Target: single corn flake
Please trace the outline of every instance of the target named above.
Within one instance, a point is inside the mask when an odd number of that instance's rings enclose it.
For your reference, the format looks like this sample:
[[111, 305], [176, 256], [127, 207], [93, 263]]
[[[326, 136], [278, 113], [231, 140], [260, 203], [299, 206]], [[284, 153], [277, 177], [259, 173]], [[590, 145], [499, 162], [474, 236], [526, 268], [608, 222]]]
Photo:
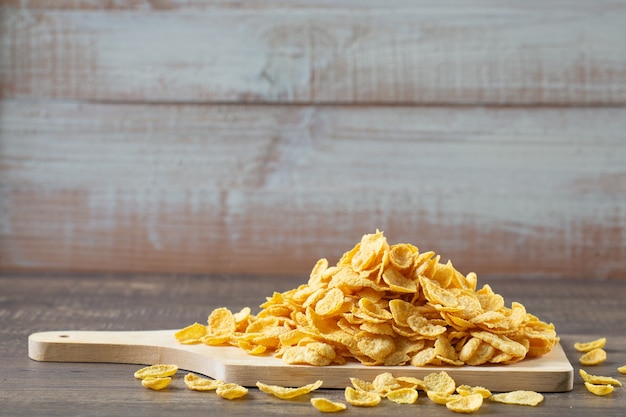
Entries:
[[352, 405], [356, 406], [365, 407], [370, 407], [378, 405], [381, 401], [381, 397], [378, 393], [374, 392], [368, 392], [355, 389], [351, 387], [346, 387], [345, 392], [345, 397], [346, 401]]
[[154, 390], [161, 390], [167, 387], [171, 382], [171, 377], [149, 377], [142, 379], [141, 383], [145, 387]]
[[544, 398], [541, 394], [533, 391], [519, 390], [510, 392], [495, 394], [488, 398], [492, 401], [501, 403], [517, 405], [536, 406], [542, 402]]
[[574, 347], [577, 351], [582, 352], [588, 352], [594, 349], [601, 348], [603, 348], [606, 344], [606, 339], [607, 338], [603, 337], [592, 341], [586, 342], [583, 343], [579, 342], [574, 343]]
[[179, 370], [177, 365], [160, 364], [156, 364], [146, 367], [142, 368], [138, 370], [134, 373], [134, 377], [138, 379], [154, 378], [163, 377], [168, 377], [173, 375]]
[[224, 381], [205, 378], [203, 378], [189, 372], [184, 378], [184, 382], [187, 387], [192, 390], [199, 391], [211, 391], [215, 390], [224, 383]]
[[354, 388], [358, 390], [369, 392], [369, 391], [373, 392], [377, 391], [376, 390], [372, 382], [362, 380], [358, 378], [352, 377], [350, 377], [350, 380]]
[[579, 373], [584, 381], [592, 384], [601, 385], [607, 385], [607, 384], [621, 387], [622, 383], [618, 380], [614, 378], [606, 376], [600, 376], [588, 374], [587, 372], [580, 368]]
[[195, 344], [200, 343], [202, 338], [206, 335], [208, 331], [207, 326], [201, 324], [197, 322], [180, 330], [175, 333], [175, 337], [179, 343], [184, 344]]
[[401, 388], [392, 390], [387, 393], [386, 398], [396, 403], [401, 404], [412, 404], [416, 402], [418, 398], [418, 393], [416, 389], [412, 388]]
[[448, 401], [449, 401], [455, 398], [460, 397], [460, 395], [453, 395], [445, 393], [433, 391], [427, 391], [426, 393], [429, 399], [433, 402], [440, 405], [446, 405]]
[[386, 395], [390, 391], [401, 387], [395, 377], [389, 372], [385, 372], [377, 375], [372, 382], [373, 387], [376, 392], [382, 395]]
[[619, 373], [626, 374], [626, 365], [625, 365], [623, 366], [622, 366], [618, 368], [617, 369]]
[[346, 409], [346, 404], [338, 402], [334, 402], [326, 398], [320, 397], [315, 397], [310, 400], [311, 404], [319, 411], [328, 413], [342, 411]]
[[234, 332], [236, 325], [235, 318], [230, 310], [224, 307], [218, 308], [212, 311], [208, 318], [208, 326], [210, 334], [216, 336], [229, 335]]
[[614, 386], [609, 384], [602, 385], [600, 384], [593, 384], [588, 382], [584, 382], [585, 386], [589, 392], [593, 393], [594, 395], [603, 396], [611, 394], [614, 390]]
[[323, 385], [323, 381], [319, 380], [314, 383], [299, 387], [295, 388], [288, 388], [276, 385], [268, 385], [261, 382], [257, 382], [256, 385], [261, 391], [275, 396], [281, 399], [291, 399], [302, 395], [307, 394], [317, 389]]
[[607, 358], [606, 351], [600, 348], [596, 348], [590, 351], [589, 351], [579, 358], [580, 364], [587, 366], [598, 365], [604, 362]]
[[479, 410], [483, 403], [483, 396], [480, 394], [469, 394], [471, 395], [456, 397], [450, 400], [445, 404], [448, 409], [454, 412], [461, 413], [471, 413]]
[[425, 390], [423, 380], [413, 377], [405, 376], [401, 376], [396, 378], [396, 380], [401, 387], [404, 388], [409, 388], [420, 389]]
[[456, 392], [463, 396], [466, 396], [474, 394], [481, 394], [484, 398], [488, 398], [493, 394], [488, 389], [481, 386], [460, 385], [456, 388]]
[[451, 394], [455, 391], [456, 385], [454, 380], [444, 371], [437, 373], [432, 373], [426, 376], [423, 381], [425, 386], [426, 391], [432, 391], [444, 394]]
[[230, 400], [240, 398], [244, 396], [248, 393], [248, 389], [240, 385], [233, 383], [225, 383], [227, 384], [222, 384], [217, 387], [216, 392], [220, 397]]

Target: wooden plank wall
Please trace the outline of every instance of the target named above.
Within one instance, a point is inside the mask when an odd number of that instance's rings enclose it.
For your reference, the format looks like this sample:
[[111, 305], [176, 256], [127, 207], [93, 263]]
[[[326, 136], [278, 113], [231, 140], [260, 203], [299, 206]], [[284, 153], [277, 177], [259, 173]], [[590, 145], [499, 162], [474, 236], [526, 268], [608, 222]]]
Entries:
[[0, 10], [0, 270], [280, 274], [306, 274], [321, 256], [334, 263], [364, 235], [382, 229], [391, 243], [410, 242], [452, 260], [460, 271], [495, 276], [626, 278], [626, 1], [396, 0], [385, 2], [346, 0], [242, 1], [192, 0], [2, 0]]

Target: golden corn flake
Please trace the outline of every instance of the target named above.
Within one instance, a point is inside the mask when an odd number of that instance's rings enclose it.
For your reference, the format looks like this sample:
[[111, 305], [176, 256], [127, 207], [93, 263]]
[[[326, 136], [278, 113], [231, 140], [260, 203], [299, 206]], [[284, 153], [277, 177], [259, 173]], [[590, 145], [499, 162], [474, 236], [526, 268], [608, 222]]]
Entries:
[[477, 290], [477, 274], [462, 275], [450, 262], [441, 263], [441, 256], [431, 251], [421, 252], [412, 244], [389, 245], [383, 233], [377, 230], [374, 234], [367, 234], [332, 267], [326, 259], [319, 259], [312, 269], [308, 281], [298, 287], [281, 293], [275, 292], [260, 305], [261, 311], [255, 316], [247, 306], [235, 314], [226, 308], [217, 308], [210, 313], [206, 325], [196, 323], [174, 333], [179, 343], [199, 343], [234, 346], [252, 355], [270, 353], [287, 363], [318, 366], [339, 365], [353, 358], [365, 365], [404, 366], [453, 365], [509, 364], [548, 353], [560, 340], [552, 324], [544, 323], [528, 312], [522, 304], [513, 301], [507, 308], [502, 296], [496, 294], [488, 284]]
[[400, 376], [396, 378], [396, 380], [401, 387], [404, 388], [409, 388], [420, 389], [425, 390], [425, 388], [423, 380], [413, 377], [404, 376]]
[[590, 351], [589, 351], [579, 358], [579, 362], [583, 365], [587, 366], [598, 365], [604, 362], [607, 358], [606, 351], [600, 348], [596, 348]]
[[471, 413], [477, 411], [482, 406], [483, 402], [483, 396], [480, 394], [471, 394], [469, 395], [456, 397], [450, 400], [445, 404], [448, 409], [454, 412], [461, 413]]
[[288, 388], [280, 386], [274, 385], [269, 385], [259, 382], [256, 383], [256, 385], [261, 391], [275, 396], [281, 399], [291, 399], [302, 395], [307, 394], [317, 389], [322, 386], [323, 382], [319, 380], [314, 383], [299, 387], [295, 388]]
[[230, 310], [222, 307], [214, 310], [208, 317], [208, 326], [209, 334], [217, 336], [224, 335], [228, 335], [233, 333], [235, 329], [235, 318]]
[[216, 393], [221, 397], [226, 399], [231, 400], [243, 397], [248, 393], [248, 389], [240, 385], [233, 383], [227, 383], [221, 384], [216, 388]]
[[598, 376], [589, 374], [585, 371], [583, 369], [579, 369], [579, 373], [584, 381], [593, 384], [600, 385], [604, 385], [608, 384], [622, 387], [622, 383], [618, 380], [614, 378], [606, 376]]
[[542, 402], [544, 398], [541, 394], [533, 391], [518, 390], [504, 393], [495, 394], [490, 397], [491, 401], [509, 404], [517, 405], [536, 406]]
[[603, 337], [592, 341], [586, 342], [583, 343], [579, 342], [574, 343], [574, 347], [577, 351], [582, 352], [588, 352], [595, 349], [602, 348], [606, 345], [606, 339], [607, 338]]
[[602, 396], [611, 394], [614, 390], [614, 386], [609, 384], [604, 385], [594, 384], [588, 382], [584, 382], [585, 386], [588, 390], [590, 392], [594, 394], [595, 395]]
[[432, 373], [426, 376], [423, 381], [425, 388], [427, 392], [432, 391], [440, 393], [449, 395], [455, 392], [456, 386], [455, 381], [445, 372], [443, 371], [439, 373]]
[[375, 406], [379, 404], [381, 400], [381, 396], [375, 392], [368, 392], [355, 389], [351, 387], [346, 387], [345, 392], [345, 398], [347, 402], [354, 406], [369, 407]]
[[454, 395], [433, 391], [427, 391], [426, 393], [429, 399], [436, 404], [442, 405], [446, 405], [447, 402], [457, 397], [459, 397], [459, 395]]
[[463, 396], [466, 396], [474, 394], [479, 394], [483, 396], [483, 398], [488, 398], [493, 394], [488, 389], [481, 386], [460, 385], [456, 388], [456, 392]]
[[372, 386], [376, 392], [382, 395], [386, 395], [390, 391], [396, 389], [401, 388], [401, 386], [393, 375], [389, 372], [385, 372], [377, 375], [372, 382]]
[[311, 404], [319, 411], [328, 413], [333, 412], [343, 411], [347, 408], [346, 404], [338, 402], [334, 402], [326, 398], [320, 397], [315, 397], [310, 400]]
[[189, 372], [184, 378], [184, 382], [187, 387], [192, 390], [199, 391], [211, 391], [215, 390], [224, 383], [224, 381], [205, 378], [203, 378]]
[[370, 391], [375, 392], [376, 390], [372, 382], [365, 381], [358, 378], [352, 377], [350, 377], [351, 384], [352, 384], [355, 389], [368, 392]]
[[200, 343], [202, 338], [206, 335], [208, 331], [206, 326], [196, 322], [193, 324], [182, 329], [175, 333], [175, 337], [179, 343], [184, 344], [193, 344]]
[[174, 375], [178, 370], [178, 366], [174, 365], [162, 364], [156, 364], [151, 366], [145, 367], [138, 370], [134, 373], [134, 377], [138, 379], [155, 378], [164, 377], [168, 377]]
[[145, 387], [154, 390], [161, 390], [167, 387], [171, 382], [171, 377], [149, 377], [142, 379], [141, 383]]
[[617, 367], [618, 372], [623, 373], [621, 374], [626, 374], [626, 365], [625, 365], [623, 366], [622, 366], [618, 368]]
[[412, 388], [401, 388], [392, 390], [387, 393], [386, 398], [396, 403], [401, 404], [412, 404], [416, 402], [418, 398], [418, 393], [416, 389]]

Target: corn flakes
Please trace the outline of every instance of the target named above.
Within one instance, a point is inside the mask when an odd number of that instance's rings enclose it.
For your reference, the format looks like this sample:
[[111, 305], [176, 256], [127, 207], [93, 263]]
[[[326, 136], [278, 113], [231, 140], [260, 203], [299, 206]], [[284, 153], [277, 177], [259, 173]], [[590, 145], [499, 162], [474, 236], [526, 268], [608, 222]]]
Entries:
[[231, 400], [243, 397], [248, 393], [248, 389], [240, 385], [233, 383], [227, 383], [221, 384], [216, 388], [216, 393], [221, 397], [226, 399]]
[[461, 413], [471, 413], [477, 411], [482, 406], [483, 402], [483, 396], [480, 394], [471, 394], [469, 395], [456, 397], [446, 402], [446, 408], [454, 412]]
[[311, 404], [318, 410], [322, 412], [328, 412], [326, 413], [342, 411], [347, 408], [344, 403], [334, 402], [328, 399], [321, 397], [315, 397], [310, 400]]
[[381, 402], [381, 397], [378, 393], [365, 391], [357, 390], [351, 387], [346, 387], [345, 392], [345, 397], [346, 401], [352, 405], [356, 406], [365, 407], [372, 407], [377, 405]]
[[411, 244], [388, 244], [382, 231], [367, 234], [333, 266], [324, 258], [317, 261], [310, 273], [307, 283], [281, 293], [275, 292], [260, 305], [261, 311], [254, 316], [248, 306], [234, 314], [225, 307], [214, 309], [208, 317], [207, 325], [196, 323], [174, 333], [179, 343], [199, 343], [235, 346], [252, 355], [270, 353], [287, 363], [320, 366], [340, 364], [353, 358], [365, 365], [403, 366], [453, 365], [509, 364], [548, 353], [560, 341], [553, 326], [528, 313], [522, 304], [515, 302], [506, 308], [503, 297], [495, 293], [488, 284], [477, 290], [478, 277], [473, 271], [463, 276], [450, 262], [440, 263], [441, 256], [431, 251], [423, 252]]
[[606, 344], [606, 339], [607, 338], [603, 337], [589, 342], [583, 342], [585, 343], [578, 342], [574, 343], [574, 347], [577, 351], [582, 352], [588, 352], [595, 349], [599, 348], [603, 348]]
[[203, 378], [189, 372], [184, 378], [184, 382], [187, 387], [192, 390], [199, 391], [211, 391], [215, 390], [224, 383], [224, 381], [205, 378]]
[[542, 402], [544, 398], [542, 394], [532, 391], [519, 390], [503, 393], [495, 394], [488, 398], [492, 401], [508, 404], [518, 405], [536, 406]]
[[621, 387], [622, 383], [618, 380], [614, 378], [606, 376], [600, 376], [588, 374], [585, 370], [579, 368], [579, 373], [585, 383], [586, 382], [593, 384], [606, 385], [608, 384]]
[[259, 382], [256, 383], [256, 385], [261, 391], [275, 396], [281, 399], [291, 399], [302, 395], [307, 394], [317, 389], [322, 386], [323, 382], [319, 380], [314, 383], [299, 387], [295, 388], [288, 388], [280, 386], [274, 385], [269, 385]]
[[587, 366], [598, 365], [604, 362], [607, 358], [606, 351], [600, 348], [594, 348], [583, 355], [579, 358], [579, 362], [583, 365]]
[[161, 390], [166, 388], [171, 382], [171, 377], [149, 377], [142, 379], [141, 383], [145, 387], [154, 390]]
[[614, 390], [614, 386], [609, 384], [595, 384], [588, 382], [585, 381], [584, 384], [588, 391], [594, 394], [594, 395], [603, 396], [611, 394]]
[[173, 375], [179, 370], [177, 365], [160, 364], [156, 364], [146, 367], [142, 368], [138, 370], [134, 373], [134, 377], [138, 379], [154, 378], [163, 377], [168, 377]]

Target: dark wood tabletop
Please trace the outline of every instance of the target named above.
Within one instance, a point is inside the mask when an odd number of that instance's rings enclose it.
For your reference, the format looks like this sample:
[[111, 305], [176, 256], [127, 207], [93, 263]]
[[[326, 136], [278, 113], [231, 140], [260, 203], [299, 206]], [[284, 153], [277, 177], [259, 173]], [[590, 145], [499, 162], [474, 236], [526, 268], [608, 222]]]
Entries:
[[[243, 399], [227, 401], [212, 393], [200, 393], [186, 389], [181, 378], [176, 378], [168, 390], [156, 392], [146, 389], [132, 376], [138, 365], [117, 364], [36, 362], [28, 358], [27, 337], [34, 332], [52, 330], [143, 330], [180, 328], [196, 321], [203, 321], [212, 309], [223, 306], [236, 310], [246, 306], [255, 308], [275, 291], [286, 291], [306, 281], [306, 277], [127, 275], [65, 275], [2, 273], [0, 277], [0, 303], [2, 368], [0, 381], [1, 415], [13, 416], [61, 415], [65, 416], [126, 415], [144, 416], [209, 415], [320, 415], [309, 403], [310, 395], [287, 401], [268, 396], [255, 388]], [[607, 361], [602, 365], [586, 368], [589, 373], [613, 376], [626, 383], [626, 375], [619, 374], [615, 368], [626, 364], [626, 280], [508, 279], [479, 277], [479, 283], [489, 283], [496, 292], [504, 296], [507, 303], [518, 301], [524, 304], [528, 311], [555, 325], [563, 347], [575, 371], [574, 390], [563, 393], [546, 393], [544, 402], [537, 407], [514, 406], [486, 402], [476, 415], [621, 416], [626, 408], [626, 387], [616, 389], [611, 395], [604, 397], [594, 396], [586, 390], [578, 373], [580, 354], [573, 349], [573, 343], [607, 336]], [[374, 408], [349, 407], [342, 415], [378, 415], [389, 413], [400, 416], [424, 413], [432, 416], [455, 414], [421, 395], [416, 405], [398, 405], [386, 400]], [[343, 401], [343, 390], [320, 389], [316, 394]]]

